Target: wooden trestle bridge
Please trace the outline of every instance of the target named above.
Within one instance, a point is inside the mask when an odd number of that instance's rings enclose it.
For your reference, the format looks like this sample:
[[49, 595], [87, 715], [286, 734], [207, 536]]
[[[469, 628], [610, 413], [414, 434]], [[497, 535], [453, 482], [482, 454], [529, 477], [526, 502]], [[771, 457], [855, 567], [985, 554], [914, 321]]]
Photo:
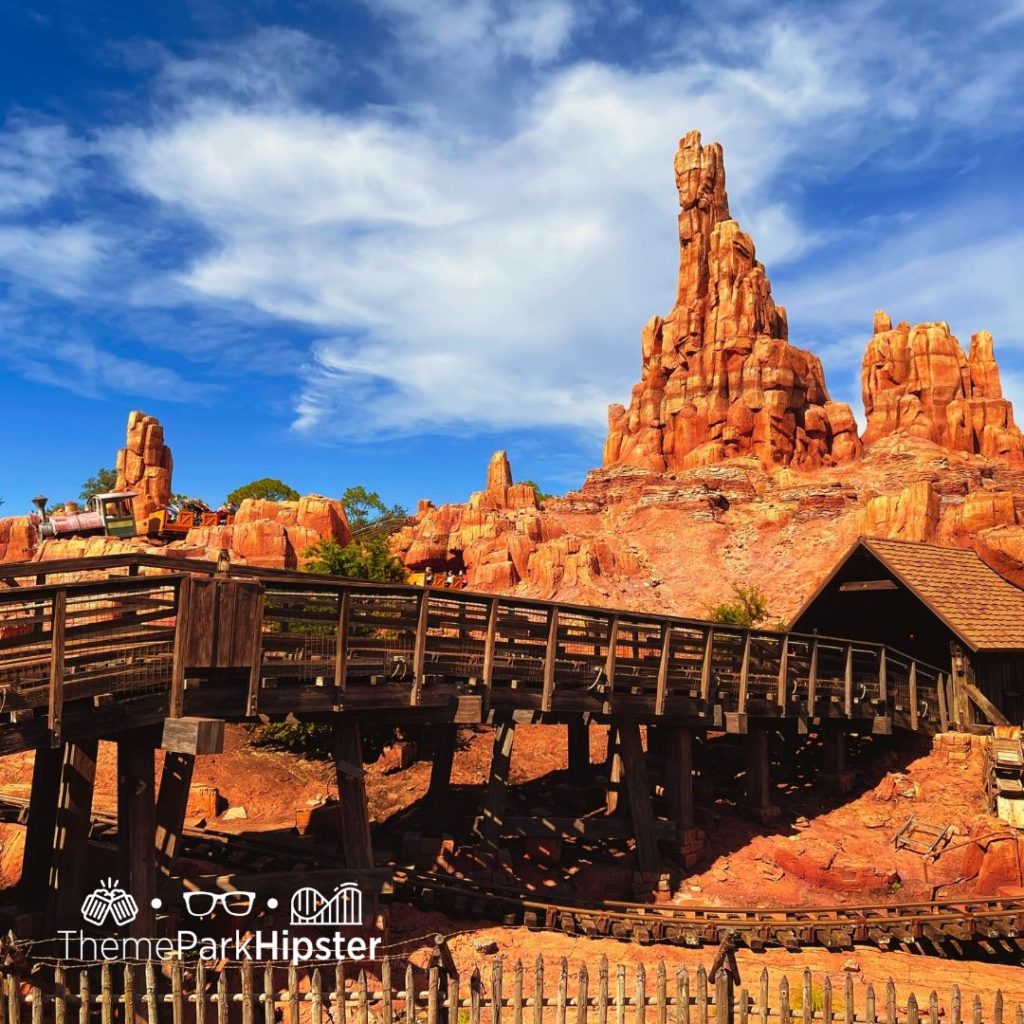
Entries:
[[[118, 743], [121, 880], [141, 904], [174, 874], [194, 756], [206, 750], [181, 738], [207, 735], [203, 722], [304, 719], [334, 723], [344, 867], [372, 883], [374, 868], [361, 767], [360, 724], [430, 722], [439, 738], [428, 800], [443, 801], [450, 777], [456, 725], [487, 721], [496, 725], [493, 761], [479, 828], [484, 842], [497, 843], [506, 832], [505, 795], [515, 724], [523, 721], [568, 725], [570, 773], [585, 782], [590, 766], [587, 723], [607, 722], [617, 737], [616, 767], [624, 784], [641, 871], [658, 871], [658, 839], [668, 828], [680, 835], [693, 827], [692, 736], [708, 730], [742, 734], [747, 754], [748, 799], [755, 812], [771, 815], [768, 734], [779, 731], [823, 733], [827, 776], [842, 778], [847, 733], [936, 732], [948, 728], [952, 697], [947, 673], [884, 646], [860, 641], [525, 599], [346, 579], [140, 554], [0, 565], [0, 754], [36, 750], [20, 901], [29, 909], [44, 908], [51, 926], [75, 915], [82, 890], [98, 738]], [[640, 726], [655, 727], [665, 756], [665, 814], [656, 819]], [[153, 754], [160, 745], [169, 749], [157, 797]]]

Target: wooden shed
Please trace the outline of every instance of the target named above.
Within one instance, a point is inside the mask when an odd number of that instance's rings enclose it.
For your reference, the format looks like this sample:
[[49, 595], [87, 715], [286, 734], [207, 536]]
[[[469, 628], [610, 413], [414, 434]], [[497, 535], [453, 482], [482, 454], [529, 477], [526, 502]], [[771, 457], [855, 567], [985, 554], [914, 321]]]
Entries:
[[960, 714], [953, 716], [963, 724], [1001, 718], [1015, 724], [1024, 724], [1024, 591], [996, 572], [973, 551], [914, 542], [861, 538], [849, 549], [792, 620], [792, 629], [883, 642], [939, 667], [949, 666]]

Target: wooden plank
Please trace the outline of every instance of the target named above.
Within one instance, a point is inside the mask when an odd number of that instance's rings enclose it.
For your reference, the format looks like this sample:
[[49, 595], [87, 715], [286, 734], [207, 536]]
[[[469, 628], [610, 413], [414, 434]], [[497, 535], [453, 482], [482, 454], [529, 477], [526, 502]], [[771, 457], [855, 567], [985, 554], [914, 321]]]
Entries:
[[156, 870], [161, 877], [169, 878], [175, 873], [177, 857], [180, 849], [195, 761], [195, 756], [186, 753], [168, 752], [164, 759], [155, 812], [155, 824], [154, 841]]
[[619, 634], [619, 618], [618, 614], [612, 614], [608, 620], [607, 647], [604, 669], [607, 690], [606, 691], [607, 698], [604, 703], [606, 710], [610, 709], [610, 701], [614, 691], [617, 656], [617, 649]]
[[655, 715], [664, 715], [671, 655], [672, 627], [667, 623], [662, 626], [663, 635], [658, 674], [655, 704]]
[[665, 791], [668, 817], [674, 820], [678, 829], [688, 829], [694, 827], [693, 770], [693, 734], [691, 730], [675, 726], [660, 726], [664, 729], [665, 755]]
[[66, 607], [67, 603], [67, 591], [62, 589], [54, 594], [51, 606], [51, 645], [48, 696], [48, 723], [51, 747], [59, 747], [61, 740], [64, 692]]
[[339, 597], [339, 608], [337, 622], [334, 681], [335, 686], [338, 691], [338, 704], [342, 703], [346, 687], [349, 620], [350, 616], [350, 591], [346, 588], [341, 591]]
[[362, 753], [360, 727], [358, 723], [343, 717], [335, 720], [333, 727], [333, 746], [339, 802], [338, 806], [340, 823], [342, 861], [346, 868], [357, 869], [374, 867], [369, 821], [365, 777], [352, 775], [343, 769], [346, 764], [352, 764], [362, 767]]
[[807, 699], [808, 715], [814, 718], [816, 706], [816, 696], [818, 665], [819, 642], [816, 637], [812, 644], [808, 675], [808, 695]]
[[714, 638], [714, 628], [709, 626], [706, 630], [705, 644], [701, 670], [700, 693], [700, 698], [704, 703], [708, 703], [710, 699]]
[[410, 705], [415, 706], [419, 705], [424, 682], [424, 678], [430, 607], [430, 589], [423, 588], [417, 598], [417, 617], [416, 630], [413, 654], [413, 678], [410, 696]]
[[499, 604], [499, 600], [495, 597], [489, 601], [485, 638], [482, 677], [482, 684], [485, 689], [485, 701], [489, 699], [492, 686]]
[[942, 732], [948, 731], [949, 725], [948, 711], [946, 697], [946, 679], [944, 675], [940, 673], [937, 677], [936, 684], [940, 718], [940, 727]]
[[739, 679], [738, 708], [739, 713], [746, 713], [749, 683], [749, 669], [752, 639], [750, 630], [746, 630], [743, 648]]
[[637, 858], [640, 871], [648, 876], [660, 874], [660, 858], [658, 853], [654, 814], [651, 799], [650, 783], [640, 736], [639, 726], [634, 723], [620, 723], [618, 725], [619, 744], [623, 762], [623, 769], [637, 850]]
[[542, 710], [551, 711], [555, 680], [555, 670], [557, 662], [559, 618], [559, 612], [558, 605], [553, 605], [548, 612], [547, 637], [544, 658], [542, 698]]
[[879, 695], [880, 702], [884, 704], [888, 699], [887, 658], [887, 652], [885, 647], [882, 647], [879, 655], [879, 671], [878, 675]]
[[49, 887], [49, 863], [53, 848], [63, 756], [61, 749], [42, 747], [36, 749], [28, 811], [28, 819], [23, 853], [21, 878], [18, 887], [18, 902], [23, 910], [36, 910], [45, 906]]
[[844, 715], [849, 718], [853, 716], [853, 644], [847, 644], [845, 650], [844, 677]]
[[249, 657], [251, 658], [247, 692], [246, 709], [247, 716], [252, 717], [257, 715], [263, 653], [263, 623], [265, 608], [265, 594], [261, 588], [256, 597], [252, 622]]
[[203, 718], [191, 716], [179, 718], [168, 718], [164, 720], [160, 746], [163, 750], [192, 755], [222, 753], [224, 749], [224, 734], [225, 724], [222, 719]]
[[912, 661], [910, 667], [908, 679], [909, 705], [909, 709], [911, 729], [915, 731], [919, 729], [918, 712], [917, 673], [917, 665], [916, 661]]
[[451, 775], [455, 749], [459, 730], [455, 724], [441, 724], [431, 728], [428, 734], [433, 745], [433, 753], [429, 783], [425, 798], [428, 820], [438, 835], [443, 830], [441, 827], [448, 817], [451, 797]]
[[780, 664], [777, 685], [777, 705], [782, 709], [786, 708], [788, 701], [788, 670], [789, 648], [789, 634], [787, 633], [783, 638], [780, 653]]
[[961, 684], [965, 693], [989, 719], [990, 723], [1002, 725], [1010, 724], [1006, 717], [985, 695], [976, 685], [965, 678]]
[[498, 847], [507, 798], [507, 792], [510, 779], [510, 766], [515, 734], [515, 720], [507, 719], [496, 723], [487, 789], [482, 810], [483, 816], [480, 832], [482, 839], [494, 848]]
[[138, 915], [130, 925], [130, 933], [136, 937], [152, 935], [155, 927], [155, 915], [151, 902], [156, 894], [155, 783], [154, 769], [155, 737], [151, 730], [140, 730], [117, 739], [118, 845], [118, 877], [122, 885], [136, 900], [139, 910]]
[[169, 717], [181, 717], [184, 708], [185, 663], [187, 639], [189, 632], [189, 621], [191, 601], [192, 578], [186, 576], [179, 581], [177, 595], [177, 608], [169, 706], [168, 713]]

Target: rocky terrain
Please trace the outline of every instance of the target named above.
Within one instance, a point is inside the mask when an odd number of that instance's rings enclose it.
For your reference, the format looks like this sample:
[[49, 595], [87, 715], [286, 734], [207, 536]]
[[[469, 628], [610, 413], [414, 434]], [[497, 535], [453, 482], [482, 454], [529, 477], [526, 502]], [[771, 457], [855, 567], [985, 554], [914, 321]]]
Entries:
[[420, 503], [415, 522], [395, 537], [396, 550], [409, 568], [466, 569], [470, 587], [695, 615], [731, 595], [732, 586], [754, 584], [766, 594], [775, 617], [791, 614], [858, 535], [870, 535], [974, 547], [998, 571], [1024, 585], [1024, 440], [1002, 391], [990, 333], [975, 333], [967, 355], [945, 322], [893, 325], [888, 315], [877, 311], [864, 356], [862, 377], [866, 430], [861, 438], [850, 407], [830, 400], [820, 360], [787, 342], [787, 314], [776, 302], [752, 241], [729, 216], [722, 149], [692, 132], [681, 140], [674, 167], [680, 203], [679, 285], [674, 307], [642, 328], [640, 377], [628, 406], [611, 405], [604, 461], [575, 492], [540, 502], [530, 488], [515, 485], [505, 452], [496, 453], [487, 471], [487, 486], [463, 504]]

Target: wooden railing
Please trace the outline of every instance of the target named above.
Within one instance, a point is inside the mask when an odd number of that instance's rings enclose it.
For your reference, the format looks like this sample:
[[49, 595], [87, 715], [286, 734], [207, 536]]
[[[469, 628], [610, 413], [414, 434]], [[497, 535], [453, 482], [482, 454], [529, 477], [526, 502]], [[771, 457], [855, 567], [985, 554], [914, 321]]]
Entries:
[[[295, 1024], [498, 1024], [504, 1016], [514, 1024], [609, 1024], [671, 1024], [747, 1024], [753, 1022], [787, 1024], [937, 1024], [940, 1017], [952, 1024], [1001, 1024], [1024, 1019], [1020, 1004], [1006, 1006], [1002, 991], [985, 991], [965, 1000], [955, 982], [945, 991], [900, 991], [893, 980], [855, 984], [849, 973], [840, 987], [806, 969], [794, 984], [784, 975], [772, 985], [766, 968], [749, 983], [736, 983], [723, 968], [710, 978], [704, 969], [671, 968], [662, 960], [649, 974], [643, 963], [631, 968], [602, 959], [593, 978], [584, 964], [571, 971], [565, 959], [548, 965], [539, 957], [530, 971], [519, 960], [507, 972], [500, 956], [484, 972], [477, 968], [466, 978], [445, 974], [435, 960], [426, 972], [402, 961], [327, 966], [311, 970], [247, 962], [220, 966], [179, 962], [55, 968], [52, 982], [41, 983], [35, 973], [22, 980], [14, 972], [4, 975], [0, 1015], [5, 1024], [49, 1020], [62, 1024], [76, 1017], [81, 1024], [96, 1019], [106, 1022], [211, 1020], [254, 1024], [257, 1020]], [[955, 980], [957, 966], [947, 972]]]
[[[148, 555], [0, 567], [17, 586], [0, 590], [0, 710], [15, 722], [45, 713], [50, 742], [60, 743], [66, 703], [90, 699], [99, 705], [125, 697], [170, 691], [169, 713], [203, 714], [203, 703], [220, 686], [222, 717], [251, 717], [263, 711], [361, 711], [374, 709], [462, 707], [468, 719], [496, 712], [696, 719], [709, 726], [744, 732], [747, 718], [834, 718], [935, 733], [949, 727], [949, 678], [940, 670], [880, 644], [564, 603], [238, 567], [218, 576], [212, 563]], [[189, 582], [205, 575], [225, 588], [212, 598], [209, 586]]]

